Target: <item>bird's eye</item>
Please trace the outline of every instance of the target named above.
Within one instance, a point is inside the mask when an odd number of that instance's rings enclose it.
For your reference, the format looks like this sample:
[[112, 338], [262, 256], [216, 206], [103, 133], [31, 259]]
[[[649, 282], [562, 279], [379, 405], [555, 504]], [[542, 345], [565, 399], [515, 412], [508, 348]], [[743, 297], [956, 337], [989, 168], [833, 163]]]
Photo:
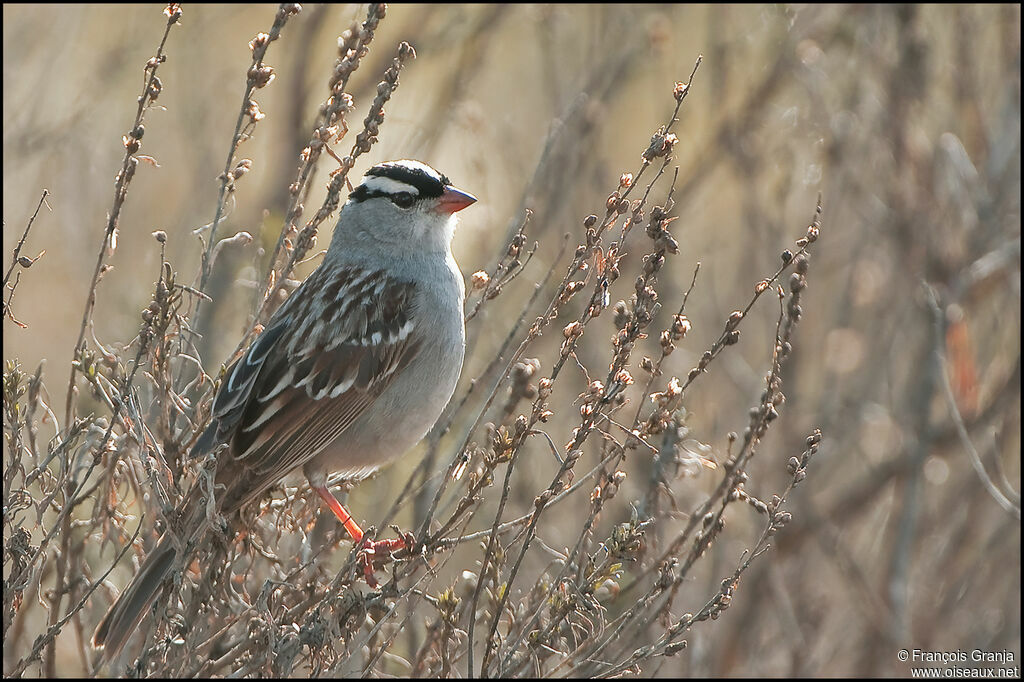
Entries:
[[390, 196], [391, 200], [399, 207], [406, 208], [410, 207], [414, 201], [414, 196], [408, 192], [400, 192]]

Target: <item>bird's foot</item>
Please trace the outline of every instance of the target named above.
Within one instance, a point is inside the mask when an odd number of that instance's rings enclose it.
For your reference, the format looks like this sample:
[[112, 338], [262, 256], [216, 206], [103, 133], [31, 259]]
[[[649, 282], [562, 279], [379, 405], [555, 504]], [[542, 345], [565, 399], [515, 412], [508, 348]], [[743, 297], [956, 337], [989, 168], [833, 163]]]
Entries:
[[374, 574], [375, 570], [394, 558], [395, 553], [405, 549], [410, 549], [415, 543], [415, 537], [409, 532], [403, 533], [399, 531], [399, 537], [395, 539], [374, 540], [364, 537], [357, 545], [357, 563], [369, 587], [377, 589], [379, 584]]

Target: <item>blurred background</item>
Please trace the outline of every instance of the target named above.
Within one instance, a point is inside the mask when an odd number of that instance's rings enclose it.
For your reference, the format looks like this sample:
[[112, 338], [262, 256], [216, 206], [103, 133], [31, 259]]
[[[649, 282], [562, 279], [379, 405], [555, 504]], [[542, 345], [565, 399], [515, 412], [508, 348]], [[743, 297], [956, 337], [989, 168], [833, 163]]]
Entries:
[[[523, 275], [472, 328], [463, 386], [491, 360], [532, 288], [555, 263], [564, 233], [577, 244], [585, 215], [599, 213], [622, 173], [635, 171], [652, 133], [671, 116], [673, 84], [688, 79], [699, 54], [704, 56], [679, 115], [673, 231], [681, 250], [660, 278], [664, 308], [653, 327], [665, 328], [700, 261], [701, 271], [686, 310], [695, 328], [665, 364], [666, 375], [684, 376], [718, 335], [729, 312], [747, 304], [756, 282], [777, 270], [780, 252], [803, 234], [822, 198], [822, 235], [813, 252], [794, 355], [784, 374], [785, 407], [750, 469], [752, 492], [768, 496], [785, 485], [784, 464], [816, 426], [825, 438], [804, 485], [789, 498], [794, 520], [743, 578], [730, 611], [687, 634], [688, 649], [645, 670], [647, 676], [888, 676], [909, 674], [898, 649], [1012, 651], [1020, 661], [1020, 6], [894, 6], [392, 5], [349, 89], [355, 101], [351, 134], [335, 148], [345, 155], [400, 39], [417, 49], [388, 107], [379, 142], [354, 168], [353, 181], [373, 163], [396, 158], [424, 159], [481, 200], [463, 216], [453, 248], [465, 274], [492, 266], [529, 207], [528, 237], [541, 245]], [[3, 356], [31, 372], [44, 360], [53, 403], [61, 405], [71, 355], [143, 74], [165, 25], [160, 6], [3, 6], [3, 269], [45, 187], [50, 193], [24, 248], [28, 255], [46, 254], [22, 275], [11, 310], [26, 329], [4, 320]], [[198, 272], [200, 247], [191, 231], [213, 220], [218, 188], [250, 61], [249, 39], [273, 23], [274, 6], [189, 6], [167, 42], [159, 106], [147, 115], [142, 151], [156, 162], [140, 165], [121, 216], [117, 249], [98, 288], [95, 338], [116, 349], [134, 336], [158, 274], [160, 254], [153, 230], [167, 232], [167, 257], [184, 282]], [[221, 236], [247, 231], [256, 241], [222, 252], [207, 314], [216, 324], [203, 341], [205, 369], [215, 373], [243, 334], [266, 259], [277, 239], [291, 184], [337, 53], [336, 36], [366, 14], [364, 5], [305, 5], [267, 54], [277, 79], [255, 95], [266, 117], [237, 153], [254, 164], [240, 180]], [[777, 306], [765, 300], [751, 313], [749, 337], [718, 360], [716, 376], [687, 397], [688, 427], [722, 459], [727, 431], [742, 431], [769, 367]], [[756, 539], [760, 522], [734, 511], [730, 528], [675, 610], [698, 609]], [[411, 455], [351, 493], [356, 516], [379, 517], [373, 501], [394, 496], [418, 460]], [[537, 446], [535, 464], [518, 469], [514, 502], [525, 510], [558, 466]], [[673, 487], [681, 513], [718, 480], [706, 471]], [[622, 490], [622, 507], [643, 496], [645, 464], [637, 462]], [[608, 339], [597, 338], [579, 352], [583, 365], [607, 365]], [[555, 443], [567, 442], [574, 422], [571, 408], [548, 429]], [[306, 209], [320, 205], [330, 166], [323, 162]], [[560, 390], [568, 404], [586, 383], [576, 376]], [[555, 547], [574, 540], [553, 527], [544, 540]], [[628, 297], [632, 280], [624, 278], [611, 300]], [[333, 222], [327, 222], [316, 247], [325, 249]]]

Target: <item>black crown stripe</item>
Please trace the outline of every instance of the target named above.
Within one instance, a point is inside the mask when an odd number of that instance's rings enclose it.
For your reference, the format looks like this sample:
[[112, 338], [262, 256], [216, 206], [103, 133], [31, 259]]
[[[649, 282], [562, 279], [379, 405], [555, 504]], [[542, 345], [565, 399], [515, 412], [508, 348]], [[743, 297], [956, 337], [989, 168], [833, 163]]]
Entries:
[[387, 178], [410, 185], [418, 190], [420, 197], [440, 197], [446, 185], [450, 184], [448, 178], [442, 175], [438, 176], [429, 173], [421, 168], [392, 163], [386, 163], [375, 166], [368, 171], [366, 175]]

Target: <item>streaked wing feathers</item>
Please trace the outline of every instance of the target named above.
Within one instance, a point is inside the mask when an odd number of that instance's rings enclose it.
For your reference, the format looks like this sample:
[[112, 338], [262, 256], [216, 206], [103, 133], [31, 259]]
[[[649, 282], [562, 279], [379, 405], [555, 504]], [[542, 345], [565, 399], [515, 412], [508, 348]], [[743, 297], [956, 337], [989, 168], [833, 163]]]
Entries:
[[217, 443], [231, 442], [230, 456], [245, 462], [246, 481], [239, 486], [254, 496], [292, 469], [305, 463], [341, 434], [373, 401], [420, 349], [411, 316], [413, 285], [388, 279], [382, 272], [350, 268], [341, 269], [320, 267], [291, 295], [243, 357], [231, 366], [214, 404], [214, 421], [194, 449], [207, 450]]

